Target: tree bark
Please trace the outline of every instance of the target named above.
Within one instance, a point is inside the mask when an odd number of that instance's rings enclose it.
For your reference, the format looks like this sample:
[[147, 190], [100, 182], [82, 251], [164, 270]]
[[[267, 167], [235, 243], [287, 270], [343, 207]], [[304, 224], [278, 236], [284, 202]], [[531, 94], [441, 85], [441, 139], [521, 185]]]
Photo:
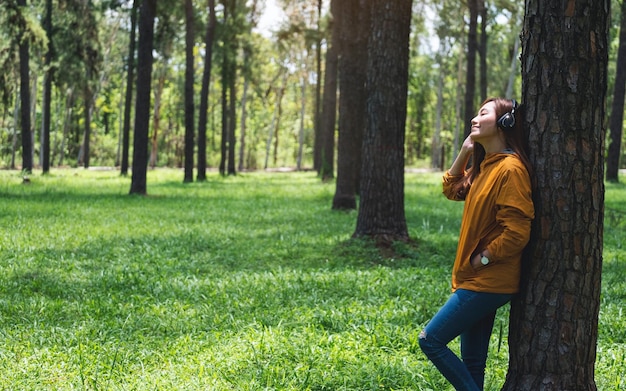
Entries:
[[323, 143], [323, 137], [321, 129], [322, 101], [322, 48], [321, 50], [322, 42], [321, 24], [322, 16], [322, 0], [317, 0], [317, 32], [318, 36], [316, 40], [316, 71], [317, 75], [315, 89], [314, 118], [314, 146], [313, 150], [314, 160], [314, 170], [319, 173], [321, 168]]
[[337, 7], [338, 0], [331, 0], [331, 7], [332, 19], [330, 23], [331, 35], [331, 41], [326, 53], [325, 65], [323, 98], [320, 130], [322, 141], [322, 150], [320, 156], [320, 161], [319, 174], [323, 181], [327, 180], [334, 177], [334, 160], [335, 138], [337, 107], [337, 87], [338, 43], [338, 28], [340, 24], [338, 20]]
[[131, 25], [129, 43], [127, 62], [126, 92], [124, 106], [123, 132], [121, 170], [121, 175], [125, 176], [128, 174], [129, 160], [131, 107], [132, 107], [133, 88], [134, 82], [135, 58], [136, 31], [137, 17], [137, 11], [139, 4], [139, 0], [134, 0], [130, 17]]
[[469, 26], [467, 38], [467, 55], [465, 95], [464, 104], [464, 118], [463, 127], [465, 136], [469, 135], [471, 120], [474, 115], [474, 99], [476, 87], [476, 55], [478, 50], [477, 31], [477, 25], [479, 0], [468, 0], [469, 15]]
[[624, 109], [626, 89], [626, 1], [622, 0], [621, 5], [621, 18], [619, 44], [617, 58], [616, 72], [612, 103], [609, 126], [610, 132], [610, 138], [607, 159], [607, 167], [606, 180], [614, 182], [618, 182], [619, 178], [619, 165], [623, 128]]
[[339, 123], [336, 191], [333, 200], [332, 209], [343, 210], [356, 209], [356, 196], [359, 186], [361, 166], [363, 131], [365, 124], [367, 92], [366, 93], [367, 63], [368, 55], [367, 48], [370, 25], [370, 13], [369, 2], [362, 0], [341, 0], [338, 5], [340, 29], [340, 50], [338, 67], [339, 77]]
[[525, 124], [529, 132], [530, 159], [535, 171], [536, 184], [534, 198], [536, 214], [523, 267], [520, 292], [512, 302], [509, 343], [510, 349], [510, 363], [504, 390], [518, 391], [535, 390], [596, 390], [594, 378], [601, 282], [604, 198], [603, 167], [603, 124], [607, 84], [609, 0], [589, 0], [565, 2], [553, 0], [528, 0], [526, 6], [522, 44], [522, 91], [525, 104]]
[[216, 25], [215, 4], [215, 0], [208, 0], [209, 18], [205, 35], [205, 58], [200, 99], [198, 125], [198, 144], [197, 181], [206, 181], [207, 158], [206, 155], [206, 138], [208, 99], [211, 77], [212, 64], [213, 46]]
[[[22, 171], [26, 173], [31, 173], [33, 168], [33, 146], [31, 134], [31, 120], [30, 107], [31, 103], [30, 92], [30, 68], [29, 63], [30, 59], [29, 50], [29, 43], [27, 38], [25, 38], [26, 32], [22, 30], [19, 42], [20, 76], [20, 100], [22, 152]], [[18, 6], [26, 8], [26, 0], [18, 0]]]
[[374, 238], [385, 243], [401, 240], [409, 240], [404, 209], [404, 148], [407, 105], [409, 42], [412, 0], [399, 0], [392, 2], [376, 0], [372, 2], [372, 20], [370, 37], [368, 46], [367, 91], [368, 95], [366, 116], [367, 120], [363, 140], [363, 162], [359, 210], [354, 237], [366, 236]]
[[194, 43], [194, 25], [193, 20], [194, 16], [192, 0], [185, 0], [185, 54], [186, 58], [185, 75], [184, 100], [185, 110], [185, 145], [184, 182], [193, 182], [194, 152], [194, 135], [195, 131], [194, 126], [194, 57], [193, 53]]
[[153, 48], [154, 26], [154, 20], [156, 13], [156, 0], [142, 0], [139, 15], [138, 65], [137, 70], [137, 89], [135, 116], [132, 171], [130, 194], [138, 194], [145, 195], [147, 191], [148, 142], [148, 137], [150, 113], [150, 108], [151, 82], [153, 58], [152, 53]]
[[50, 169], [50, 145], [51, 99], [52, 80], [53, 70], [51, 65], [53, 53], [52, 38], [52, 0], [46, 0], [45, 28], [48, 39], [48, 46], [45, 58], [45, 64], [46, 72], [44, 86], [43, 111], [42, 142], [41, 148], [42, 150], [42, 170], [44, 174], [49, 173]]

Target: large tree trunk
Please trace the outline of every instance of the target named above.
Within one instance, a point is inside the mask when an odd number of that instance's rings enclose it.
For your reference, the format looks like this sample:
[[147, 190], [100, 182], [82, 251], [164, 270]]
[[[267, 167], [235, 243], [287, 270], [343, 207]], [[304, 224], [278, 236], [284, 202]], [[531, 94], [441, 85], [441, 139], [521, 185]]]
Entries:
[[209, 18], [205, 35], [205, 58], [202, 82], [200, 98], [198, 121], [198, 148], [197, 177], [198, 181], [206, 181], [207, 160], [206, 153], [206, 136], [207, 122], [208, 100], [209, 91], [211, 76], [212, 63], [213, 45], [216, 23], [215, 6], [215, 0], [208, 0]]
[[522, 48], [523, 100], [526, 106], [525, 123], [529, 131], [530, 158], [535, 170], [536, 187], [534, 193], [536, 215], [522, 273], [520, 293], [512, 302], [510, 332], [510, 365], [504, 390], [519, 391], [534, 390], [595, 390], [594, 369], [598, 331], [602, 259], [604, 196], [603, 171], [603, 124], [607, 83], [609, 0], [584, 0], [570, 3], [553, 0], [529, 0], [526, 4]]
[[[20, 102], [21, 118], [22, 160], [22, 171], [26, 173], [31, 173], [33, 168], [33, 146], [31, 134], [31, 120], [30, 109], [31, 105], [30, 98], [30, 90], [29, 43], [27, 38], [24, 38], [25, 33], [23, 30], [19, 43], [20, 75]], [[18, 0], [18, 6], [26, 8], [26, 0]]]
[[121, 170], [121, 175], [127, 176], [128, 172], [129, 163], [130, 125], [133, 89], [134, 81], [135, 59], [136, 28], [137, 18], [137, 11], [139, 4], [139, 0], [134, 0], [131, 12], [131, 24], [127, 63], [126, 92], [124, 106], [123, 132]]
[[624, 109], [626, 89], [626, 1], [622, 0], [621, 5], [621, 18], [619, 44], [617, 59], [615, 82], [613, 94], [613, 100], [611, 109], [609, 126], [610, 132], [610, 138], [607, 159], [607, 168], [606, 179], [609, 181], [618, 182], [619, 178], [619, 165], [623, 126]]
[[193, 23], [194, 13], [192, 0], [185, 0], [185, 19], [186, 23], [185, 36], [185, 52], [186, 58], [184, 91], [185, 121], [185, 150], [184, 177], [184, 182], [193, 182], [194, 152], [194, 135], [195, 131], [194, 126], [194, 57], [193, 53], [194, 43], [194, 28]]
[[322, 141], [322, 150], [320, 156], [320, 161], [319, 174], [323, 181], [327, 180], [334, 177], [334, 157], [335, 135], [337, 108], [337, 76], [338, 54], [338, 28], [340, 24], [337, 11], [337, 3], [341, 0], [331, 0], [330, 6], [332, 14], [331, 27], [331, 41], [326, 53], [326, 63], [324, 77], [324, 87], [320, 130]]
[[380, 242], [388, 243], [398, 240], [409, 240], [404, 209], [404, 150], [408, 79], [409, 40], [412, 0], [399, 0], [392, 2], [376, 0], [372, 2], [372, 22], [368, 47], [367, 86], [367, 120], [363, 140], [363, 160], [359, 212], [354, 237], [366, 236], [375, 238]]
[[156, 0], [142, 0], [139, 16], [138, 64], [137, 71], [137, 91], [135, 117], [133, 151], [132, 174], [130, 194], [140, 194], [145, 195], [147, 191], [148, 142], [150, 110], [151, 80], [153, 59], [152, 52], [153, 48], [154, 26], [154, 20], [156, 12]]
[[338, 69], [339, 73], [339, 123], [337, 173], [336, 189], [331, 208], [341, 210], [356, 209], [356, 195], [359, 185], [361, 165], [363, 130], [365, 126], [365, 115], [367, 95], [366, 89], [367, 67], [367, 40], [370, 28], [370, 9], [369, 2], [362, 0], [341, 0], [338, 5], [340, 29], [340, 49]]

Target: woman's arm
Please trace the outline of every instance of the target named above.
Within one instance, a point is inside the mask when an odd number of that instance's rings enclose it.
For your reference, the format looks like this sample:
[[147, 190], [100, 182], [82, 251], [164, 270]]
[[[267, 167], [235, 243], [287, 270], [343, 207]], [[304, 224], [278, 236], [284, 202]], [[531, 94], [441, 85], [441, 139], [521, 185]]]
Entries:
[[468, 136], [464, 141], [462, 145], [459, 153], [448, 171], [449, 175], [453, 176], [457, 176], [465, 174], [465, 169], [473, 151], [473, 140]]

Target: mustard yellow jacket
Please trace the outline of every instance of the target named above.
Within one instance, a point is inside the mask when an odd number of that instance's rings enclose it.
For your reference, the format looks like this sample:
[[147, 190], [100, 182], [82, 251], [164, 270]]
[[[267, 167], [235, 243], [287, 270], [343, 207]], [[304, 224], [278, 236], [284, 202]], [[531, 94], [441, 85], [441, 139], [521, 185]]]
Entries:
[[[481, 164], [480, 171], [466, 194], [458, 246], [452, 274], [452, 290], [463, 289], [481, 292], [500, 293], [516, 293], [519, 289], [522, 252], [530, 237], [531, 222], [534, 217], [534, 211], [529, 174], [520, 159], [513, 153], [496, 153], [487, 155]], [[451, 200], [462, 200], [452, 189], [453, 184], [464, 179], [464, 175], [453, 176], [446, 172], [443, 178], [443, 193]], [[490, 254], [490, 263], [477, 269], [473, 268], [470, 262], [471, 257], [486, 249]]]

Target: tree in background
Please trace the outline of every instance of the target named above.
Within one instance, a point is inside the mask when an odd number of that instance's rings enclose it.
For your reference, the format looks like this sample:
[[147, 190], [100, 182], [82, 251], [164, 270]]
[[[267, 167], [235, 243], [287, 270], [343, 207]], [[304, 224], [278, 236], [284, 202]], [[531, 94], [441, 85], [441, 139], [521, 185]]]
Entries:
[[371, 29], [368, 47], [367, 78], [367, 97], [366, 124], [363, 139], [363, 163], [360, 192], [360, 202], [355, 237], [374, 237], [379, 244], [388, 244], [398, 240], [408, 241], [408, 233], [404, 209], [404, 149], [408, 82], [409, 40], [412, 0], [400, 0], [390, 3], [384, 0], [377, 0], [371, 2]]
[[136, 65], [135, 57], [137, 13], [140, 0], [133, 0], [132, 7], [130, 11], [130, 26], [127, 61], [126, 86], [124, 105], [123, 122], [121, 174], [126, 176], [128, 172], [129, 160], [130, 132], [131, 113], [133, 93], [133, 88], [135, 80], [134, 73]]
[[194, 107], [194, 44], [194, 10], [192, 0], [185, 0], [184, 6], [185, 10], [185, 80], [184, 85], [185, 144], [184, 182], [193, 182], [194, 152], [194, 135], [195, 131], [194, 126], [194, 116], [195, 112]]
[[603, 125], [607, 84], [609, 0], [565, 2], [553, 0], [528, 0], [526, 4], [522, 42], [523, 101], [526, 107], [524, 119], [529, 132], [530, 159], [535, 171], [536, 186], [534, 192], [536, 215], [523, 268], [520, 293], [512, 300], [509, 343], [510, 351], [510, 365], [504, 390], [518, 391], [543, 390], [595, 390], [594, 371], [600, 302], [603, 237], [604, 190], [603, 175]]
[[30, 86], [30, 49], [29, 40], [23, 15], [26, 11], [26, 0], [18, 0], [18, 5], [22, 13], [21, 18], [19, 37], [18, 43], [19, 47], [20, 79], [20, 107], [22, 150], [22, 171], [26, 173], [31, 173], [33, 168], [33, 148], [31, 122], [31, 114], [30, 109], [31, 105]]
[[339, 0], [331, 0], [330, 4], [330, 8], [332, 16], [329, 25], [331, 39], [326, 52], [325, 65], [322, 110], [320, 121], [320, 131], [321, 145], [319, 169], [318, 173], [323, 181], [327, 180], [334, 177], [334, 162], [335, 138], [337, 107], [337, 90], [339, 39], [339, 27], [341, 23], [339, 19], [338, 6]]
[[142, 0], [139, 12], [139, 27], [137, 81], [133, 151], [132, 174], [130, 194], [138, 194], [145, 195], [147, 191], [148, 142], [148, 134], [149, 130], [151, 83], [153, 56], [152, 54], [154, 33], [154, 21], [156, 13], [156, 0]]
[[366, 0], [341, 0], [337, 6], [339, 25], [339, 61], [338, 65], [339, 91], [339, 109], [337, 157], [337, 171], [336, 188], [331, 209], [340, 210], [356, 209], [356, 196], [360, 181], [363, 132], [365, 127], [367, 93], [366, 88], [368, 56], [368, 38], [370, 34], [370, 22], [372, 9]]
[[467, 4], [469, 11], [469, 24], [467, 36], [467, 47], [466, 58], [467, 62], [466, 69], [466, 73], [464, 109], [463, 134], [467, 136], [470, 130], [470, 122], [474, 115], [474, 101], [476, 86], [476, 57], [478, 50], [477, 28], [480, 0], [468, 0]]
[[51, 96], [53, 72], [52, 64], [53, 52], [53, 45], [52, 36], [53, 32], [52, 15], [52, 0], [46, 0], [46, 6], [44, 26], [48, 40], [48, 45], [45, 57], [45, 79], [43, 104], [44, 106], [43, 110], [42, 143], [41, 147], [42, 151], [42, 170], [44, 174], [49, 173], [50, 167], [50, 133], [51, 111]]
[[206, 154], [207, 154], [206, 145], [207, 116], [208, 106], [209, 90], [211, 78], [214, 36], [217, 23], [215, 11], [215, 0], [208, 0], [207, 5], [209, 12], [204, 41], [205, 47], [205, 51], [204, 66], [202, 76], [199, 110], [198, 121], [198, 156], [197, 181], [206, 181], [206, 176], [207, 163]]
[[613, 94], [613, 98], [610, 116], [609, 129], [610, 130], [609, 137], [610, 138], [608, 150], [606, 179], [609, 181], [618, 182], [619, 178], [619, 165], [621, 145], [623, 129], [624, 109], [625, 96], [626, 92], [626, 0], [621, 0], [621, 18], [619, 40], [619, 46], [617, 56], [616, 74]]

